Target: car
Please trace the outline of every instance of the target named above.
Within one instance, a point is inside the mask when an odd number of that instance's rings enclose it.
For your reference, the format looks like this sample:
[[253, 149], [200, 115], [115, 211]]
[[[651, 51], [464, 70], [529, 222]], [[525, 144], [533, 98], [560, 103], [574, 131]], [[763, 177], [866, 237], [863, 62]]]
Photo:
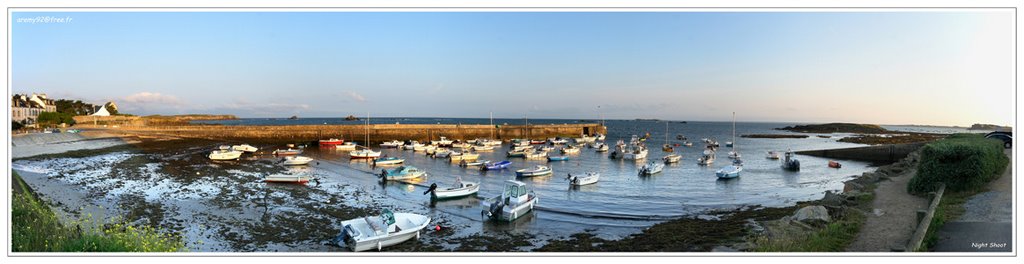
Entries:
[[1012, 133], [1008, 132], [994, 132], [986, 134], [985, 138], [989, 138], [1002, 140], [1004, 144], [1004, 148], [1008, 148], [1006, 149], [1012, 148]]

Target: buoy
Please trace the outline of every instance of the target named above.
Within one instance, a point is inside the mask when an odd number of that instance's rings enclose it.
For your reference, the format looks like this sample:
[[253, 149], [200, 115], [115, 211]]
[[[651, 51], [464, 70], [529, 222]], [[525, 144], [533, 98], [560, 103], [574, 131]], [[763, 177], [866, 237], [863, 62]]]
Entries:
[[441, 229], [442, 228], [438, 225], [435, 225], [435, 231], [440, 231]]

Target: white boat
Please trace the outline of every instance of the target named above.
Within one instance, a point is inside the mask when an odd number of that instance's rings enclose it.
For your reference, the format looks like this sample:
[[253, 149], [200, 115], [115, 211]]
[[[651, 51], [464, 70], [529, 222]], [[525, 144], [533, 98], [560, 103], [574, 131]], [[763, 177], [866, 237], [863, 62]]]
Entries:
[[618, 140], [613, 151], [610, 154], [610, 158], [614, 159], [619, 158], [623, 158], [624, 155], [627, 150], [626, 151], [626, 146], [623, 140]]
[[731, 159], [738, 159], [742, 157], [741, 154], [735, 151], [731, 151], [728, 153], [728, 157]]
[[532, 210], [534, 206], [539, 200], [537, 196], [532, 191], [528, 191], [524, 183], [512, 180], [508, 180], [501, 195], [481, 201], [482, 214], [490, 218], [506, 221], [513, 221], [526, 214]]
[[432, 154], [436, 153], [436, 152], [439, 147], [436, 145], [427, 145], [423, 147], [423, 151], [424, 151], [428, 154]]
[[527, 152], [524, 157], [528, 159], [546, 159], [547, 155], [547, 152], [541, 151], [536, 151], [532, 152]]
[[376, 165], [391, 165], [404, 163], [405, 160], [399, 157], [392, 157], [382, 156], [384, 157], [377, 158], [373, 160], [373, 164]]
[[473, 145], [463, 142], [460, 142], [456, 143], [452, 143], [451, 146], [453, 148], [460, 148], [464, 149], [467, 148], [471, 148]]
[[403, 146], [403, 149], [408, 150], [413, 150], [417, 148], [418, 147], [422, 148], [423, 146], [423, 144], [422, 144], [417, 141], [411, 141]]
[[742, 164], [739, 160], [735, 160], [732, 165], [729, 165], [715, 172], [717, 177], [723, 179], [729, 179], [739, 177], [742, 171]]
[[310, 163], [313, 159], [308, 157], [300, 156], [287, 156], [283, 158], [282, 164], [285, 165], [289, 166], [306, 165]]
[[575, 154], [580, 152], [580, 148], [573, 146], [569, 145], [571, 146], [567, 146], [561, 149], [561, 152], [564, 154]]
[[530, 144], [530, 140], [526, 139], [513, 139], [509, 142], [513, 145], [512, 146], [518, 147], [522, 147], [529, 146]]
[[306, 183], [311, 180], [311, 177], [307, 175], [290, 175], [277, 174], [273, 175], [269, 175], [264, 177], [264, 182], [283, 183]]
[[606, 135], [600, 134], [596, 134], [595, 140], [596, 139], [598, 141], [604, 141], [606, 137], [604, 136]]
[[[453, 154], [453, 151], [451, 151], [447, 149], [441, 148], [437, 148], [433, 153], [433, 157], [436, 158], [446, 158]], [[430, 154], [430, 152], [427, 153]]]
[[289, 149], [284, 150], [278, 149], [272, 152], [273, 155], [281, 156], [288, 155], [297, 155], [302, 153], [303, 152], [302, 150], [294, 149], [289, 148]]
[[463, 160], [459, 162], [459, 166], [462, 167], [469, 167], [482, 166], [491, 162], [492, 161], [486, 160], [488, 161], [471, 161]]
[[415, 237], [418, 239], [422, 230], [428, 225], [431, 219], [427, 216], [409, 213], [393, 213], [389, 210], [385, 209], [380, 216], [364, 217], [342, 221], [341, 224], [343, 226], [342, 233], [339, 237], [339, 245], [350, 249], [357, 252], [375, 249], [380, 250], [385, 247], [400, 243]]
[[358, 145], [356, 143], [352, 142], [344, 142], [344, 143], [336, 145], [335, 144], [335, 148], [336, 150], [345, 151], [355, 151]]
[[549, 138], [548, 141], [549, 143], [554, 144], [564, 144], [568, 143], [568, 140], [561, 138]]
[[218, 146], [218, 149], [221, 150], [227, 150], [231, 149], [231, 146], [227, 145], [222, 145]]
[[780, 156], [778, 152], [774, 151], [768, 151], [766, 157], [768, 159], [772, 159], [776, 160], [780, 159]]
[[445, 146], [449, 146], [454, 142], [451, 140], [447, 139], [447, 138], [442, 136], [438, 141], [436, 141], [438, 145]]
[[479, 191], [479, 184], [475, 182], [463, 182], [460, 177], [457, 177], [454, 185], [447, 187], [438, 187], [436, 183], [431, 184], [428, 190], [424, 194], [430, 193], [432, 199], [446, 199], [463, 197], [475, 194]]
[[713, 163], [715, 161], [716, 155], [714, 150], [710, 148], [704, 150], [703, 155], [702, 157], [698, 159], [698, 165], [709, 165]]
[[421, 171], [417, 168], [412, 166], [402, 166], [391, 170], [383, 169], [379, 175], [383, 181], [394, 180], [406, 180], [418, 178], [427, 174], [423, 171]]
[[495, 147], [491, 146], [484, 146], [476, 145], [478, 146], [473, 146], [472, 149], [474, 151], [482, 152], [486, 152], [493, 151]]
[[471, 161], [477, 160], [479, 158], [479, 154], [473, 153], [460, 153], [460, 155], [453, 155], [449, 156], [450, 162]]
[[242, 151], [228, 150], [222, 150], [218, 149], [211, 152], [208, 156], [209, 159], [214, 160], [236, 160], [240, 158]]
[[596, 172], [586, 172], [584, 176], [574, 176], [568, 173], [567, 179], [570, 183], [570, 185], [577, 186], [587, 185], [596, 183], [599, 180], [600, 174]]
[[677, 163], [681, 160], [682, 156], [678, 154], [672, 154], [664, 157], [663, 158], [664, 163], [668, 164], [671, 163]]
[[663, 163], [659, 163], [657, 162], [651, 161], [640, 168], [639, 173], [639, 175], [643, 176], [647, 176], [655, 174], [662, 172], [664, 165]]
[[623, 158], [623, 159], [630, 160], [640, 160], [645, 159], [648, 153], [647, 149], [641, 145], [633, 148], [624, 153]]
[[548, 175], [552, 174], [552, 169], [546, 166], [541, 165], [537, 165], [532, 169], [521, 169], [516, 171], [516, 177], [530, 177], [537, 176]]
[[362, 150], [358, 150], [350, 152], [350, 158], [376, 158], [380, 157], [381, 153], [381, 152], [370, 150], [372, 149], [364, 149]]
[[609, 149], [608, 145], [603, 143], [600, 143], [599, 145], [595, 147], [596, 150], [594, 151], [599, 152], [607, 152]]
[[549, 152], [555, 149], [551, 146], [540, 146], [536, 148], [536, 151]]
[[252, 153], [258, 151], [258, 148], [255, 147], [248, 144], [242, 144], [240, 145], [235, 145], [231, 147], [232, 150], [245, 152], [250, 153]]
[[396, 140], [392, 140], [392, 141], [381, 143], [380, 146], [382, 148], [398, 148], [403, 146], [404, 144], [404, 142]]
[[484, 139], [483, 140], [482, 139], [483, 145], [487, 146], [498, 147], [502, 145], [502, 141], [498, 140]]

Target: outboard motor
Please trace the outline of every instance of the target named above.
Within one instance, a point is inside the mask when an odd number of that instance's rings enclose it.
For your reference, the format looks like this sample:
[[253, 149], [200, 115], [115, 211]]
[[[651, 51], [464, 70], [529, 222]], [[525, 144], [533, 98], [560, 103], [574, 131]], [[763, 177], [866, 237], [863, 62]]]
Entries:
[[429, 193], [433, 193], [436, 189], [437, 188], [437, 184], [436, 183], [432, 183], [428, 189], [423, 194], [425, 195]]

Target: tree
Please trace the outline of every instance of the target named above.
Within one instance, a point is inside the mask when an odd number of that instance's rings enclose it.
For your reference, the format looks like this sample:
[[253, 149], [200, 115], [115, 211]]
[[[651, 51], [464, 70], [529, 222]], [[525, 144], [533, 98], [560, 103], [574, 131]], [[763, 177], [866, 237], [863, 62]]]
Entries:
[[25, 126], [19, 122], [13, 121], [12, 120], [11, 129], [14, 130], [18, 130], [23, 128]]
[[54, 125], [58, 124], [63, 123], [74, 126], [75, 122], [73, 118], [73, 114], [64, 113], [56, 112], [43, 112], [39, 114], [37, 119], [37, 123], [45, 125]]

